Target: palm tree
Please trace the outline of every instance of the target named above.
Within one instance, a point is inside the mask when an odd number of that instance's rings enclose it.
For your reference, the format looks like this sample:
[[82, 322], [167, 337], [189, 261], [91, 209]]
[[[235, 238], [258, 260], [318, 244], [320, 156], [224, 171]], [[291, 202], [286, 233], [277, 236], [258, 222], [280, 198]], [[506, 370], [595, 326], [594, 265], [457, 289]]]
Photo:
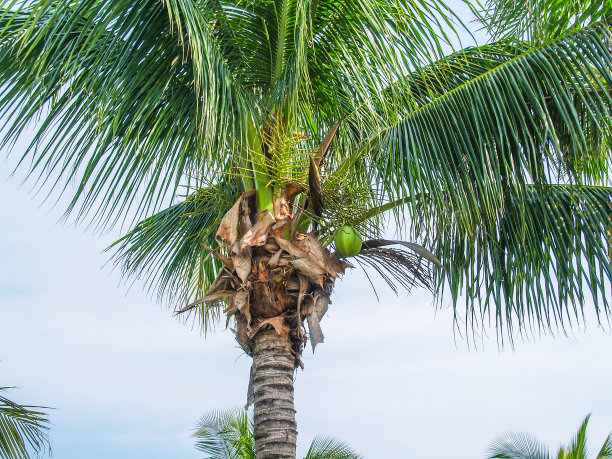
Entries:
[[[206, 459], [255, 459], [255, 440], [253, 434], [253, 421], [245, 410], [231, 410], [229, 411], [212, 411], [203, 416], [198, 422], [197, 426], [192, 436], [196, 439], [196, 449], [206, 454]], [[315, 437], [304, 459], [361, 459], [359, 455], [355, 453], [345, 444], [332, 438], [320, 437]]]
[[[47, 433], [49, 423], [47, 414], [40, 410], [44, 407], [21, 405], [10, 400], [0, 394], [0, 459], [30, 459], [32, 452], [39, 454], [51, 450]], [[4, 392], [11, 388], [5, 387], [0, 387], [0, 392]]]
[[[29, 138], [19, 164], [49, 197], [53, 190], [72, 196], [67, 213], [101, 231], [117, 223], [135, 224], [112, 248], [125, 276], [139, 277], [181, 314], [201, 322], [204, 331], [224, 316], [243, 349], [253, 360], [249, 398], [254, 404], [254, 435], [259, 457], [295, 457], [296, 436], [293, 377], [308, 338], [313, 347], [324, 339], [320, 325], [336, 278], [355, 265], [378, 272], [393, 288], [420, 285], [433, 289], [440, 304], [449, 297], [467, 331], [494, 321], [501, 341], [523, 333], [563, 330], [582, 320], [584, 299], [591, 295], [600, 321], [609, 316], [611, 205], [610, 171], [612, 62], [609, 2], [545, 0], [523, 9], [501, 0], [474, 9], [491, 39], [484, 45], [460, 49], [455, 45], [470, 32], [442, 0], [39, 0], [3, 2], [0, 12], [0, 108], [4, 122], [1, 146], [12, 147], [22, 135]], [[409, 243], [381, 239], [385, 222], [392, 219]]]
[[[553, 459], [554, 456], [558, 459], [587, 459], [586, 431], [590, 415], [587, 415], [579, 429], [576, 436], [568, 447], [560, 447], [556, 455], [552, 455], [545, 446], [536, 439], [527, 434], [515, 434], [499, 437], [489, 448], [489, 459]], [[598, 453], [596, 459], [612, 459], [612, 433], [606, 439], [602, 447]]]

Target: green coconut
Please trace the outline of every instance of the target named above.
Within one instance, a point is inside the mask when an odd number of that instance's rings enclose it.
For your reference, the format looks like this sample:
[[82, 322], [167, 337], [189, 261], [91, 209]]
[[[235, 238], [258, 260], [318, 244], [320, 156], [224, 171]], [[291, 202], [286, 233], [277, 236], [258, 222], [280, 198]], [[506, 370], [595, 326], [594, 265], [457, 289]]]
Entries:
[[362, 240], [361, 236], [357, 230], [350, 226], [345, 225], [337, 231], [334, 240], [338, 253], [344, 257], [352, 257], [357, 255], [361, 251], [362, 245]]

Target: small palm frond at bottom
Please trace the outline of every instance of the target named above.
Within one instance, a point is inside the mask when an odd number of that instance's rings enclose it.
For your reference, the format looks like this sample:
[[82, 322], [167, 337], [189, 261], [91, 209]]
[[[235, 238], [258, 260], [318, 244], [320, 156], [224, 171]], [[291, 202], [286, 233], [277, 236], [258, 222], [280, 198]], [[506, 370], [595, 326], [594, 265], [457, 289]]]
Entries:
[[[205, 454], [204, 459], [256, 459], [253, 420], [247, 411], [243, 409], [235, 409], [233, 410], [217, 410], [208, 412], [198, 422], [191, 437], [196, 439], [195, 448]], [[304, 459], [363, 459], [356, 453], [345, 443], [329, 437], [315, 437]]]
[[547, 448], [536, 439], [530, 435], [525, 433], [515, 433], [502, 436], [495, 440], [489, 447], [487, 451], [487, 459], [553, 459]]
[[[552, 459], [553, 457], [545, 446], [528, 434], [511, 434], [500, 437], [492, 443], [487, 452], [487, 459]], [[561, 447], [554, 457], [572, 459], [587, 459], [587, 429], [590, 415], [587, 415], [583, 421], [576, 435], [568, 447]], [[612, 434], [608, 436], [596, 458], [597, 459], [612, 459]]]
[[[38, 455], [42, 454], [46, 451], [51, 454], [49, 439], [47, 433], [49, 421], [46, 413], [40, 410], [45, 407], [21, 405], [10, 400], [0, 394], [0, 458], [21, 459], [30, 459], [32, 453]], [[9, 387], [0, 387], [0, 392], [7, 391]]]
[[198, 421], [192, 437], [196, 439], [195, 446], [197, 450], [206, 453], [205, 459], [256, 459], [253, 432], [253, 423], [245, 410], [218, 410], [207, 413]]
[[612, 434], [610, 434], [606, 439], [601, 449], [596, 457], [596, 459], [612, 459]]
[[317, 436], [313, 441], [304, 459], [362, 459], [362, 456], [353, 451], [349, 446], [342, 442], [333, 438], [327, 437], [321, 437]]

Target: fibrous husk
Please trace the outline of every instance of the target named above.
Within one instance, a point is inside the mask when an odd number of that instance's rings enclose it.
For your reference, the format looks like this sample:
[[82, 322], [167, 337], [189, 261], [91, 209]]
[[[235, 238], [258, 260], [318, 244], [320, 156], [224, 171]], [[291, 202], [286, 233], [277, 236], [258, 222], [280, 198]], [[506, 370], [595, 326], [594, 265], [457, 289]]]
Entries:
[[280, 258], [283, 252], [280, 248], [279, 250], [275, 252], [273, 256], [269, 259], [268, 266], [273, 269], [277, 267], [279, 264]]
[[320, 343], [324, 342], [324, 336], [318, 319], [316, 314], [312, 313], [306, 316], [309, 330], [309, 335], [312, 348], [314, 354], [316, 346]]
[[300, 272], [304, 274], [310, 281], [318, 285], [323, 286], [324, 278], [327, 272], [316, 263], [316, 262], [309, 258], [297, 258], [288, 262]]
[[219, 301], [226, 300], [232, 297], [233, 293], [233, 288], [232, 281], [233, 275], [225, 269], [223, 269], [220, 274], [211, 285], [208, 289], [205, 296], [176, 311], [176, 314], [180, 314], [190, 310], [201, 304], [205, 304], [208, 306], [212, 306], [219, 302]]
[[265, 210], [256, 215], [256, 223], [245, 233], [240, 242], [240, 247], [243, 248], [249, 246], [251, 247], [256, 246], [261, 246], [265, 244], [267, 240], [270, 228], [276, 223], [276, 219], [272, 216], [268, 210]]
[[233, 307], [245, 317], [247, 322], [247, 329], [250, 329], [251, 316], [250, 312], [249, 303], [249, 292], [246, 290], [240, 290], [233, 296]]
[[294, 244], [282, 238], [276, 238], [277, 244], [285, 251], [297, 259], [309, 259], [309, 264], [313, 263], [319, 266], [323, 272], [333, 277], [337, 277], [337, 272], [332, 265], [333, 259], [329, 251], [323, 247], [319, 241], [311, 234], [305, 234], [298, 243]]
[[209, 247], [203, 243], [200, 243], [200, 245], [210, 252], [211, 255], [219, 261], [227, 268], [228, 268], [230, 272], [233, 271], [234, 267], [232, 262], [230, 258], [220, 253], [219, 254], [219, 249], [213, 249]]
[[235, 316], [237, 328], [234, 330], [236, 340], [246, 354], [251, 355], [251, 346], [250, 339], [249, 326], [244, 315], [238, 314]]
[[255, 190], [250, 190], [243, 193], [232, 207], [222, 219], [215, 237], [219, 245], [223, 245], [224, 241], [227, 241], [230, 246], [234, 244], [238, 237], [238, 225], [241, 213], [244, 214], [241, 209], [246, 201], [255, 195]]
[[338, 270], [336, 266], [334, 266], [336, 259], [327, 249], [323, 247], [318, 239], [314, 235], [309, 233], [304, 235], [304, 236], [300, 242], [300, 246], [307, 252], [309, 257], [315, 260], [327, 273], [333, 277], [338, 277]]
[[292, 215], [291, 208], [291, 204], [293, 199], [295, 195], [290, 196], [289, 193], [296, 190], [296, 187], [288, 188], [290, 186], [284, 186], [279, 189], [279, 194], [274, 203], [274, 217], [278, 220], [289, 220]]
[[244, 283], [246, 283], [251, 270], [252, 265], [251, 260], [251, 256], [252, 248], [248, 246], [243, 248], [241, 246], [240, 241], [235, 241], [232, 247], [232, 254], [231, 258], [236, 274], [240, 279]]
[[331, 302], [330, 297], [329, 299], [329, 294], [320, 289], [316, 288], [314, 294], [313, 293], [314, 299], [314, 305], [313, 312], [316, 316], [319, 321], [321, 320], [326, 313]]
[[[225, 300], [229, 306], [225, 312], [229, 321], [233, 316], [236, 326], [236, 339], [247, 354], [251, 354], [252, 338], [263, 328], [273, 328], [282, 338], [290, 342], [296, 365], [300, 364], [300, 356], [308, 336], [302, 332], [302, 327], [308, 326], [310, 340], [313, 348], [324, 339], [320, 324], [329, 304], [329, 299], [335, 280], [349, 265], [324, 247], [314, 234], [307, 234], [297, 231], [297, 218], [291, 214], [293, 200], [303, 189], [297, 185], [291, 184], [280, 188], [273, 214], [266, 210], [255, 215], [255, 202], [253, 194], [245, 193], [225, 216], [217, 234], [220, 249], [207, 249], [223, 263], [223, 269], [201, 302]], [[223, 247], [231, 248], [230, 258], [218, 252]]]
[[299, 290], [296, 309], [297, 311], [297, 315], [298, 323], [301, 323], [302, 319], [302, 303], [309, 289], [309, 283], [307, 278], [302, 273], [298, 273], [299, 285]]
[[233, 297], [234, 293], [233, 291], [226, 291], [222, 290], [217, 292], [209, 293], [203, 297], [188, 305], [182, 308], [176, 312], [178, 314], [186, 312], [203, 303], [208, 306], [212, 306], [220, 301], [229, 299], [229, 298]]
[[269, 326], [275, 330], [282, 340], [288, 340], [290, 331], [290, 329], [285, 323], [283, 315], [265, 319], [260, 321], [254, 329], [253, 332], [253, 336], [260, 330], [265, 326]]

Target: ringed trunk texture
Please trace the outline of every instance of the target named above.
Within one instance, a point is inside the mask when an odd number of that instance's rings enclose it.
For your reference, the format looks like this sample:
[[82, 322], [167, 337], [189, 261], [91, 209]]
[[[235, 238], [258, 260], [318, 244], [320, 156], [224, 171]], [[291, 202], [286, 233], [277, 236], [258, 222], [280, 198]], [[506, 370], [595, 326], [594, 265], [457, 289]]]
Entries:
[[254, 408], [254, 434], [257, 459], [295, 459], [296, 455], [297, 433], [295, 416], [293, 379], [295, 364], [295, 358], [292, 354], [290, 340], [282, 337], [274, 330], [261, 330], [253, 337], [253, 370]]

